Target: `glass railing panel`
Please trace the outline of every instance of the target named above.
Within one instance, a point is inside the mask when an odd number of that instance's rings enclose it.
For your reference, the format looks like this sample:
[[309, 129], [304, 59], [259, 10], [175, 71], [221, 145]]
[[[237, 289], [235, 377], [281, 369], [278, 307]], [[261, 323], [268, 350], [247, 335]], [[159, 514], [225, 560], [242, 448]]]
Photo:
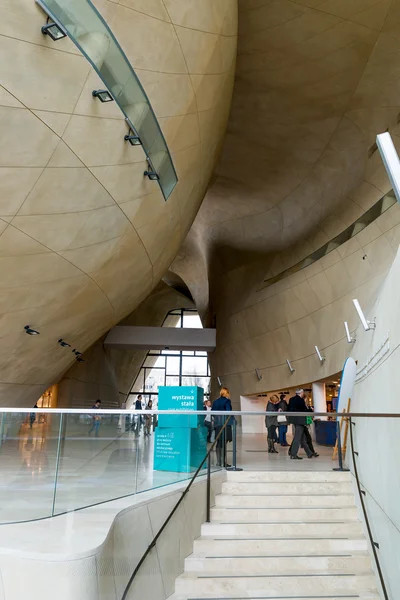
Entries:
[[133, 433], [131, 423], [125, 416], [103, 414], [99, 411], [94, 414], [77, 413], [64, 415], [64, 420], [61, 436], [61, 444], [54, 514], [59, 514], [129, 495], [135, 493], [138, 464], [138, 440]]
[[20, 522], [44, 518], [51, 516], [53, 507], [57, 467], [57, 458], [61, 415], [49, 412], [43, 413], [35, 413], [1, 412], [0, 417], [0, 523]]
[[146, 155], [150, 160], [159, 177], [158, 181], [166, 201], [178, 181], [174, 165], [162, 132], [148, 99], [130, 63], [107, 24], [90, 0], [36, 0], [52, 18], [65, 29], [71, 39], [82, 52], [92, 65], [119, 106], [132, 130], [138, 135]]

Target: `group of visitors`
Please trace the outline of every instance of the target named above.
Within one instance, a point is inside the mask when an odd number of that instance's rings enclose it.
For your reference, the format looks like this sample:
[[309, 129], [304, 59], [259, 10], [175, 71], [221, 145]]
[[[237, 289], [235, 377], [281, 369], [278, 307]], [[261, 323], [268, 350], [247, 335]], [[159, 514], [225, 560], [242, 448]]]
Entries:
[[300, 388], [296, 390], [295, 396], [291, 397], [288, 404], [285, 400], [285, 394], [281, 394], [280, 398], [276, 395], [272, 395], [267, 405], [267, 412], [276, 412], [276, 415], [267, 415], [265, 420], [268, 433], [268, 453], [279, 453], [275, 448], [275, 444], [277, 440], [276, 429], [279, 428], [279, 441], [282, 446], [289, 446], [286, 439], [288, 425], [292, 425], [294, 432], [292, 444], [290, 445], [288, 453], [291, 459], [302, 460], [298, 454], [300, 447], [304, 449], [308, 458], [318, 457], [319, 455], [314, 448], [310, 432], [309, 427], [313, 420], [310, 414], [299, 415], [295, 416], [279, 414], [284, 412], [291, 413], [312, 413], [313, 409], [306, 403], [304, 390]]
[[[135, 414], [132, 421], [130, 420], [130, 416], [125, 418], [125, 431], [131, 430], [139, 437], [142, 426], [144, 431], [144, 436], [150, 436], [152, 431], [154, 431], [157, 424], [157, 415], [141, 415]], [[94, 432], [95, 437], [99, 437], [99, 432], [101, 421], [101, 416], [94, 413], [92, 416], [92, 424], [88, 432], [89, 437]], [[142, 395], [138, 395], [134, 405], [135, 410], [139, 411], [143, 410], [143, 399]], [[145, 406], [145, 410], [153, 410], [153, 403], [150, 398]], [[99, 410], [101, 407], [101, 401], [99, 398], [92, 407], [92, 409]]]

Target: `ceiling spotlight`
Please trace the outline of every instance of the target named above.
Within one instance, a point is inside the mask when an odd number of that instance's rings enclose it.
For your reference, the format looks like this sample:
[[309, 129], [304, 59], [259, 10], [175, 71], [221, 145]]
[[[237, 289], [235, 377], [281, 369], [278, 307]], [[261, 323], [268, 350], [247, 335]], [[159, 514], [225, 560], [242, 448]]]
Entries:
[[400, 202], [400, 161], [391, 137], [389, 133], [385, 132], [377, 136], [376, 141], [381, 157], [390, 180], [398, 202]]
[[63, 339], [59, 339], [58, 342], [61, 345], [59, 346], [66, 347], [70, 347], [72, 346], [63, 340]]
[[255, 371], [257, 378], [260, 381], [261, 380], [263, 376], [262, 375], [259, 369], [257, 368], [256, 367]]
[[82, 356], [82, 353], [78, 351], [75, 349], [73, 349], [72, 352], [77, 356]]
[[286, 362], [291, 373], [294, 373], [295, 372], [295, 368], [292, 367], [294, 366], [292, 366], [290, 361], [288, 360], [290, 359], [286, 359]]
[[222, 386], [222, 381], [220, 377], [218, 375], [217, 378], [218, 384], [221, 388]]
[[86, 362], [84, 360], [84, 359], [79, 356], [77, 356], [76, 361], [80, 363]]
[[321, 363], [323, 363], [326, 359], [326, 357], [322, 356], [322, 355], [318, 347], [319, 346], [315, 346], [315, 349], [318, 357]]
[[349, 328], [348, 324], [345, 320], [344, 324], [346, 335], [346, 336], [348, 343], [353, 343], [357, 340], [353, 337], [352, 338]]
[[362, 310], [358, 300], [357, 299], [353, 299], [353, 303], [355, 307], [361, 322], [366, 332], [367, 331], [372, 330], [376, 328], [376, 324], [373, 320], [373, 322], [367, 320]]
[[54, 41], [56, 41], [63, 38], [67, 36], [66, 32], [61, 26], [54, 22], [52, 22], [42, 26], [41, 30], [42, 34], [47, 35]]
[[102, 103], [110, 102], [114, 101], [114, 99], [108, 90], [93, 90], [92, 92], [92, 96], [99, 99]]
[[33, 329], [28, 325], [24, 327], [25, 331], [28, 335], [38, 335], [41, 333], [38, 331]]

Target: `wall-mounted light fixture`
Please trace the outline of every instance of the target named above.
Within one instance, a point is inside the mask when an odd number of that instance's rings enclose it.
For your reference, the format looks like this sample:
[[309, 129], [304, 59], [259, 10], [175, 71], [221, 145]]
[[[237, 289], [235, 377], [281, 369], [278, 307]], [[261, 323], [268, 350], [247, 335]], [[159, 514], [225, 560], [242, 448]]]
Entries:
[[222, 385], [222, 381], [220, 377], [218, 375], [217, 378], [218, 384], [221, 388], [223, 384]]
[[130, 129], [128, 134], [124, 136], [124, 140], [127, 141], [133, 146], [141, 145], [141, 141], [139, 137]]
[[33, 329], [28, 325], [24, 327], [25, 332], [29, 335], [38, 335], [41, 333], [38, 331]]
[[102, 103], [110, 102], [114, 101], [114, 99], [108, 90], [93, 90], [92, 92], [92, 96], [99, 99]]
[[75, 349], [73, 349], [72, 352], [73, 353], [77, 356], [82, 356], [82, 353]]
[[147, 176], [151, 181], [155, 181], [159, 180], [159, 175], [154, 171], [150, 171], [146, 170], [145, 172], [144, 170], [144, 176]]
[[291, 365], [291, 363], [289, 359], [286, 359], [286, 362], [289, 369], [292, 374], [295, 372], [295, 368]]
[[86, 362], [84, 360], [84, 359], [79, 356], [77, 356], [76, 361], [80, 363]]
[[71, 345], [69, 344], [61, 338], [58, 340], [58, 344], [63, 347], [71, 347]]
[[361, 322], [365, 330], [366, 331], [373, 330], [377, 327], [375, 321], [368, 321], [365, 316], [362, 310], [359, 302], [357, 299], [353, 299], [353, 303], [355, 307]]
[[400, 202], [400, 161], [391, 137], [389, 133], [385, 132], [377, 136], [376, 141], [381, 157], [390, 180], [398, 202]]
[[42, 34], [47, 35], [54, 41], [57, 41], [67, 36], [67, 34], [65, 30], [58, 24], [54, 22], [51, 22], [42, 27], [41, 30]]
[[326, 359], [326, 357], [322, 356], [322, 355], [318, 347], [319, 346], [315, 346], [316, 353], [321, 363], [323, 363]]
[[255, 370], [255, 371], [257, 378], [259, 381], [262, 380], [263, 377], [261, 373], [257, 367]]
[[345, 321], [344, 323], [345, 333], [346, 331], [346, 336], [348, 343], [354, 343], [356, 340], [356, 338], [351, 336], [350, 330], [349, 329], [348, 322]]

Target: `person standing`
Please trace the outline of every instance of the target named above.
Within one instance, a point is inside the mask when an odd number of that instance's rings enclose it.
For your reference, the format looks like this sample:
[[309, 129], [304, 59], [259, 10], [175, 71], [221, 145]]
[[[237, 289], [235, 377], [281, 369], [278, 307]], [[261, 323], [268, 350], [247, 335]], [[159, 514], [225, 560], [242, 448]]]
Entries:
[[207, 400], [205, 404], [205, 409], [207, 412], [204, 422], [205, 425], [207, 429], [207, 443], [211, 443], [211, 437], [213, 429], [212, 420], [211, 409], [212, 411], [212, 404], [210, 400]]
[[306, 452], [308, 458], [313, 458], [313, 453], [307, 443], [305, 431], [307, 424], [307, 407], [304, 398], [305, 393], [303, 389], [300, 388], [296, 390], [296, 395], [289, 400], [288, 412], [296, 412], [305, 413], [304, 416], [289, 416], [289, 422], [294, 425], [295, 430], [292, 444], [289, 451], [290, 458], [300, 460], [303, 459], [297, 455], [300, 447], [303, 447]]
[[[88, 435], [90, 436], [93, 430], [95, 433], [95, 437], [99, 437], [99, 431], [101, 419], [100, 415], [93, 414], [92, 417], [93, 420], [91, 428], [89, 430]], [[101, 401], [99, 398], [92, 407], [92, 409], [97, 409], [98, 411], [101, 407]]]
[[[152, 417], [152, 415], [145, 415], [144, 418], [144, 435], [148, 437], [151, 433]], [[152, 410], [152, 400], [150, 399], [146, 407], [146, 410]]]
[[[286, 422], [281, 422], [278, 415], [278, 424], [279, 438], [279, 442], [282, 447], [288, 447], [289, 445], [286, 438], [288, 426], [287, 425], [287, 418]], [[278, 406], [278, 412], [287, 412], [288, 408], [288, 404], [285, 399], [286, 394], [281, 393], [280, 396], [280, 400]]]
[[[275, 444], [276, 428], [278, 424], [278, 414], [275, 415], [267, 415], [265, 418], [266, 425], [268, 432], [268, 453], [278, 453], [274, 445]], [[278, 413], [279, 399], [277, 395], [272, 395], [268, 403], [266, 408], [267, 412], [273, 412]]]
[[[139, 436], [142, 422], [142, 416], [135, 413], [134, 418], [134, 423], [133, 430], [136, 436]], [[142, 395], [138, 395], [137, 399], [135, 403], [135, 411], [141, 410], [143, 409], [142, 404]]]
[[[232, 406], [230, 398], [230, 393], [228, 388], [222, 387], [220, 391], [220, 397], [213, 402], [211, 410], [220, 412], [225, 411], [232, 411]], [[230, 467], [226, 460], [226, 432], [228, 425], [222, 433], [217, 442], [216, 448], [217, 460], [217, 466], [223, 466], [226, 468]], [[215, 438], [217, 438], [225, 423], [227, 418], [221, 415], [212, 416], [215, 430]]]
[[[30, 428], [32, 428], [34, 423], [36, 419], [36, 413], [30, 413], [29, 422], [30, 420]], [[38, 408], [37, 403], [38, 402], [36, 402], [33, 408]]]

